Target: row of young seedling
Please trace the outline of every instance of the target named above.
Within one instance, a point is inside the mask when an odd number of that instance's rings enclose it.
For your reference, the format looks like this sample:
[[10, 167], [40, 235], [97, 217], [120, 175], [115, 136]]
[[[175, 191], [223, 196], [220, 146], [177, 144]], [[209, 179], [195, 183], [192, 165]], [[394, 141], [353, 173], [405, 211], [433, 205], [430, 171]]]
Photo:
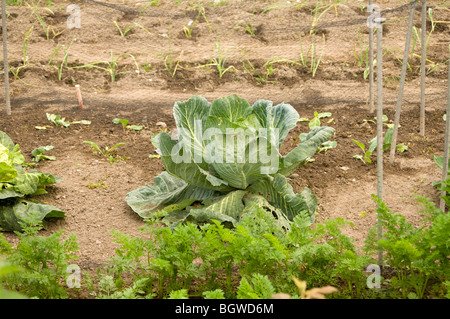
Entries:
[[[219, 37], [209, 61], [203, 64], [197, 64], [195, 68], [205, 69], [211, 67], [217, 70], [219, 78], [229, 71], [236, 70], [235, 62], [232, 66], [228, 60], [233, 51], [240, 50], [243, 56], [241, 62], [244, 73], [250, 74], [259, 83], [267, 83], [269, 79], [276, 71], [276, 65], [280, 63], [307, 68], [314, 78], [321, 64], [326, 44], [325, 34], [319, 35], [316, 28], [320, 20], [325, 13], [333, 9], [338, 13], [336, 3], [341, 1], [328, 2], [316, 1], [309, 32], [310, 44], [304, 45], [302, 32], [298, 32], [299, 44], [298, 57], [293, 59], [275, 57], [268, 60], [259, 69], [239, 48], [233, 47], [223, 48]], [[152, 67], [150, 63], [138, 63], [134, 55], [129, 53], [120, 54], [111, 52], [110, 57], [97, 61], [70, 67], [68, 61], [74, 37], [67, 45], [57, 45], [49, 59], [48, 64], [56, 70], [58, 80], [62, 80], [64, 71], [68, 69], [94, 68], [102, 70], [107, 73], [111, 81], [115, 82], [118, 75], [125, 73], [118, 70], [126, 66], [118, 65], [120, 61], [127, 57], [132, 61], [136, 73], [143, 71], [149, 71]], [[21, 74], [31, 64], [28, 54], [28, 48], [32, 33], [37, 28], [36, 24], [40, 25], [48, 40], [52, 34], [54, 38], [62, 33], [46, 23], [40, 12], [44, 10], [51, 14], [55, 14], [50, 7], [38, 7], [40, 0], [32, 5], [27, 4], [36, 19], [35, 24], [23, 35], [22, 56], [22, 61], [15, 66], [10, 66], [10, 71], [14, 77], [22, 81]], [[168, 53], [158, 54], [167, 73], [171, 78], [175, 78], [177, 71], [184, 67], [189, 69], [191, 62], [183, 60], [183, 52], [174, 52], [172, 45], [172, 35], [169, 27], [168, 42]], [[368, 44], [363, 34], [359, 28], [357, 42], [354, 46], [354, 59], [353, 64], [364, 70], [363, 77], [367, 80], [369, 73], [369, 61]], [[192, 38], [193, 28], [201, 18], [206, 22], [211, 33], [215, 32], [206, 15], [205, 7], [198, 2], [193, 8], [198, 12], [197, 16], [189, 21], [182, 29], [187, 39]], [[112, 21], [121, 37], [125, 37], [135, 29], [139, 28], [149, 33], [148, 29], [139, 21], [120, 26], [116, 21]], [[415, 72], [413, 62], [420, 57], [414, 50], [417, 45], [421, 46], [419, 34], [420, 30], [414, 27], [413, 46], [408, 64], [409, 72]], [[243, 30], [252, 37], [256, 37], [256, 27], [253, 22], [242, 20], [233, 28]], [[428, 46], [437, 24], [447, 22], [434, 20], [433, 8], [428, 8], [428, 15], [431, 26], [425, 45]], [[439, 69], [447, 63], [447, 61], [439, 62], [428, 59], [427, 73], [429, 74]], [[395, 47], [391, 48], [385, 47], [385, 54], [392, 54], [397, 61], [402, 62], [396, 54], [402, 51]], [[284, 7], [280, 2], [268, 8], [263, 13]], [[445, 4], [440, 4], [434, 10], [445, 9]], [[322, 41], [322, 47], [319, 53], [317, 46], [318, 41]], [[300, 5], [294, 3], [288, 7]], [[155, 3], [151, 5], [159, 5]], [[62, 58], [58, 59], [62, 54]]]

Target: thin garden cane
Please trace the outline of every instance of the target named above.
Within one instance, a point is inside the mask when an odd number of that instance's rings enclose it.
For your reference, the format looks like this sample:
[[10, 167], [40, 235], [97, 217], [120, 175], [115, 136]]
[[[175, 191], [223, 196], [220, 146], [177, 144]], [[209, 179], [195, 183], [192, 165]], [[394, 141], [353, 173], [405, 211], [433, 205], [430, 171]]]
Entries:
[[8, 116], [11, 115], [10, 95], [9, 84], [9, 70], [8, 63], [7, 42], [7, 38], [6, 15], [6, 0], [2, 0], [1, 4], [2, 6], [2, 31], [3, 47], [4, 69], [5, 91], [6, 112]]
[[[382, 42], [383, 32], [383, 28], [382, 23], [386, 20], [379, 17], [373, 20], [377, 26], [377, 192], [378, 196], [382, 201], [383, 195], [383, 123], [382, 119], [383, 115], [383, 50]], [[380, 218], [378, 218], [378, 238], [381, 239], [382, 237], [382, 228]], [[382, 256], [383, 252], [380, 247], [378, 254], [378, 263], [381, 267], [382, 263]]]
[[412, 30], [415, 10], [416, 0], [412, 0], [411, 3], [410, 13], [406, 38], [405, 48], [403, 60], [402, 64], [401, 77], [399, 87], [399, 91], [394, 122], [394, 126], [391, 145], [390, 154], [390, 163], [394, 162], [396, 147], [398, 131], [400, 116], [401, 108], [403, 97], [403, 93], [407, 67], [409, 57], [409, 53], [412, 35]]
[[[450, 121], [450, 63], [449, 61], [448, 74], [448, 81], [447, 96], [446, 125], [445, 132], [444, 151], [443, 170], [442, 175], [442, 179], [443, 181], [447, 179], [448, 172], [449, 146]], [[445, 200], [441, 197], [440, 202], [440, 208], [444, 213], [445, 211]], [[444, 196], [446, 195], [446, 191], [442, 191], [441, 196]], [[449, 46], [449, 54], [450, 52], [450, 44]]]
[[[373, 91], [374, 77], [373, 73], [374, 69], [373, 58], [374, 53], [373, 50], [373, 30], [371, 27], [369, 34], [369, 97], [370, 113], [373, 113], [375, 108], [374, 107]], [[369, 0], [369, 7], [368, 7], [371, 11], [373, 4], [373, 0]]]
[[427, 11], [426, 4], [426, 0], [422, 0], [422, 9], [421, 16], [422, 14], [422, 19], [421, 48], [421, 91], [420, 114], [420, 134], [423, 138], [425, 135], [425, 90], [426, 68], [426, 22]]

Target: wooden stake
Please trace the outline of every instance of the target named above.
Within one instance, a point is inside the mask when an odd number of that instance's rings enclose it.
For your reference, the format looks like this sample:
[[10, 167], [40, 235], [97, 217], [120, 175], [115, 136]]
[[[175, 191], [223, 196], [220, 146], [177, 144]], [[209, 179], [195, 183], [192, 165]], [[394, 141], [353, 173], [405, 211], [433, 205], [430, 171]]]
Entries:
[[84, 107], [81, 93], [80, 85], [75, 85], [77, 95], [79, 103], [81, 109], [82, 109], [86, 108]]
[[410, 45], [412, 35], [412, 31], [416, 1], [417, 0], [412, 0], [411, 3], [410, 13], [407, 32], [406, 39], [405, 47], [402, 65], [401, 76], [399, 87], [399, 91], [396, 110], [394, 122], [394, 126], [391, 145], [390, 152], [390, 163], [394, 162], [397, 140], [398, 131], [400, 116], [403, 94], [404, 86], [409, 55]]
[[[374, 54], [373, 49], [373, 28], [369, 28], [369, 97], [370, 113], [373, 113], [375, 109], [374, 102], [373, 93], [374, 75], [373, 58]], [[372, 9], [373, 1], [374, 0], [369, 0], [369, 6], [368, 8]]]
[[8, 116], [11, 115], [10, 95], [9, 84], [9, 66], [8, 62], [7, 43], [7, 35], [6, 18], [7, 20], [6, 11], [6, 0], [1, 0], [2, 10], [2, 30], [3, 48], [4, 70], [5, 90], [6, 112]]
[[425, 71], [426, 65], [426, 17], [427, 15], [426, 0], [422, 0], [422, 22], [421, 45], [421, 93], [420, 116], [420, 134], [423, 138], [425, 135], [425, 91], [426, 69]]
[[[377, 193], [380, 200], [382, 200], [383, 196], [383, 119], [382, 121], [383, 113], [383, 49], [382, 42], [383, 32], [383, 28], [382, 24], [385, 20], [380, 17], [373, 20], [377, 26]], [[382, 228], [380, 219], [378, 217], [378, 238], [381, 239], [382, 237]], [[378, 252], [378, 263], [381, 267], [382, 263], [382, 256], [383, 252], [381, 247]]]
[[[442, 181], [445, 181], [448, 177], [448, 169], [449, 149], [449, 145], [450, 123], [450, 65], [449, 63], [448, 77], [448, 81], [447, 86], [448, 84], [447, 95], [447, 99], [446, 122], [445, 134], [444, 147], [444, 156], [442, 174]], [[444, 213], [445, 211], [445, 201], [442, 197], [440, 200], [440, 208]], [[446, 191], [442, 191], [441, 196], [446, 196]], [[450, 51], [450, 44], [449, 46], [449, 53]]]

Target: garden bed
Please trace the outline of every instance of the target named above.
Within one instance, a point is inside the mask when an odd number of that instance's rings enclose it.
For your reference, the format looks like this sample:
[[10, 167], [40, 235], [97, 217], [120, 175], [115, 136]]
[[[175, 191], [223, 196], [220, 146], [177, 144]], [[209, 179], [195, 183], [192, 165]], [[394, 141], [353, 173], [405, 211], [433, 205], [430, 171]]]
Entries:
[[[323, 56], [314, 78], [309, 67], [285, 62], [273, 62], [273, 72], [262, 81], [258, 74], [266, 74], [265, 63], [271, 59], [298, 59], [300, 48], [297, 23], [306, 28], [311, 15], [307, 7], [275, 8], [264, 12], [273, 2], [228, 1], [222, 5], [215, 6], [205, 2], [207, 20], [200, 17], [194, 26], [191, 39], [187, 37], [182, 28], [199, 11], [185, 3], [178, 4], [174, 1], [157, 1], [140, 16], [135, 15], [142, 7], [132, 1], [121, 2], [114, 6], [101, 5], [93, 1], [80, 1], [81, 29], [66, 29], [68, 2], [60, 1], [52, 7], [54, 14], [42, 11], [45, 21], [62, 34], [47, 39], [28, 7], [8, 7], [8, 48], [10, 65], [20, 66], [25, 33], [34, 25], [27, 50], [29, 64], [19, 72], [20, 80], [10, 75], [12, 95], [12, 116], [7, 116], [1, 109], [0, 130], [5, 132], [19, 145], [27, 162], [32, 162], [31, 151], [40, 146], [51, 145], [55, 148], [47, 154], [55, 156], [57, 160], [39, 162], [37, 169], [61, 177], [62, 182], [47, 188], [48, 194], [39, 196], [39, 200], [56, 206], [65, 212], [66, 218], [49, 221], [42, 234], [49, 234], [62, 229], [66, 231], [63, 237], [75, 232], [80, 246], [77, 263], [81, 269], [93, 272], [113, 255], [117, 246], [112, 242], [110, 230], [114, 229], [130, 235], [141, 235], [138, 228], [145, 223], [125, 202], [126, 193], [151, 182], [163, 169], [160, 159], [148, 157], [156, 154], [150, 138], [163, 128], [157, 122], [164, 122], [169, 133], [176, 127], [172, 113], [173, 104], [199, 93], [211, 102], [216, 98], [236, 94], [252, 103], [259, 99], [270, 100], [277, 104], [283, 101], [292, 105], [302, 117], [311, 119], [315, 112], [332, 112], [331, 117], [322, 120], [335, 129], [336, 148], [314, 155], [314, 161], [302, 167], [288, 178], [296, 193], [307, 186], [318, 199], [317, 222], [340, 217], [352, 222], [355, 226], [345, 228], [344, 233], [353, 238], [358, 248], [362, 246], [370, 228], [376, 225], [376, 205], [370, 196], [377, 193], [376, 156], [372, 156], [372, 165], [352, 157], [362, 152], [352, 140], [368, 143], [376, 134], [375, 114], [368, 111], [368, 81], [363, 78], [364, 68], [358, 66], [354, 53], [360, 31], [366, 28], [365, 24], [323, 28], [327, 41], [324, 47], [321, 35], [317, 45], [318, 52], [323, 51]], [[445, 123], [443, 119], [446, 104], [448, 41], [450, 32], [447, 24], [440, 24], [431, 37], [428, 55], [430, 60], [443, 66], [427, 75], [426, 137], [419, 136], [420, 73], [415, 64], [413, 72], [408, 71], [398, 141], [408, 146], [407, 152], [396, 154], [395, 162], [391, 164], [385, 154], [383, 199], [391, 209], [404, 215], [408, 221], [418, 225], [421, 219], [418, 202], [412, 195], [420, 195], [439, 202], [437, 189], [430, 184], [441, 179], [441, 172], [432, 157], [443, 153]], [[118, 62], [120, 74], [113, 83], [109, 73], [95, 68], [64, 68], [60, 81], [56, 68], [49, 61], [56, 48], [63, 44], [67, 47], [73, 39], [67, 65], [73, 67], [110, 59], [111, 49], [116, 57], [126, 53], [133, 56], [139, 67], [139, 74], [131, 56], [125, 56]], [[400, 71], [397, 58], [387, 53], [385, 63], [384, 112], [391, 123], [394, 118]], [[388, 20], [384, 42], [387, 48], [398, 49], [397, 56], [402, 58], [408, 10], [402, 10]], [[349, 1], [326, 13], [321, 19], [328, 23], [366, 16], [359, 4]], [[104, 157], [96, 156], [84, 141], [91, 141], [102, 147], [126, 143], [115, 150], [125, 159], [113, 164]], [[219, 32], [222, 51], [231, 53], [225, 66], [234, 66], [220, 78], [217, 69], [207, 65], [216, 53]], [[292, 149], [301, 133], [309, 131], [308, 122], [299, 122], [286, 139], [282, 153]], [[46, 113], [58, 114], [70, 121], [90, 120], [91, 125], [73, 124], [68, 127], [54, 126], [47, 120]], [[142, 131], [127, 130], [111, 121], [115, 118], [128, 119], [129, 123], [144, 126]], [[163, 62], [171, 49], [174, 64], [181, 58], [172, 78]], [[112, 21], [117, 21], [123, 28], [138, 21], [146, 30], [136, 26], [123, 38]], [[238, 26], [243, 20], [252, 22], [256, 28], [254, 37]], [[435, 12], [435, 20], [450, 21], [449, 8]], [[74, 87], [75, 83], [81, 86], [85, 108], [79, 107]], [[398, 7], [397, 1], [378, 1], [383, 8]], [[251, 63], [260, 73], [249, 74], [242, 62]], [[5, 233], [11, 243], [17, 242], [17, 235]], [[307, 48], [308, 33], [301, 30]], [[62, 60], [62, 49], [53, 62]], [[440, 2], [429, 1], [432, 8]], [[35, 126], [48, 126], [43, 131]]]

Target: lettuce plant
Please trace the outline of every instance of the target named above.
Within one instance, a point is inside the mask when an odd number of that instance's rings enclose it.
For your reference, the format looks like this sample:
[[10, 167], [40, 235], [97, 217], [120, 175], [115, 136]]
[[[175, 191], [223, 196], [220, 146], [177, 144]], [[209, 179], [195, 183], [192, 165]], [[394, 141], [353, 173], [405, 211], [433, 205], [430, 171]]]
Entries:
[[15, 145], [9, 136], [0, 130], [0, 230], [7, 231], [22, 231], [22, 223], [34, 223], [38, 221], [42, 221], [45, 217], [65, 217], [64, 213], [55, 206], [43, 204], [38, 202], [27, 199], [27, 197], [44, 194], [46, 193], [45, 186], [58, 183], [61, 179], [50, 174], [32, 170], [26, 171], [23, 166], [24, 162], [24, 158], [19, 149], [19, 145]]
[[151, 139], [166, 170], [155, 177], [153, 185], [146, 185], [128, 193], [126, 199], [129, 206], [143, 218], [150, 218], [157, 212], [173, 225], [185, 221], [200, 223], [209, 222], [214, 219], [233, 227], [253, 204], [257, 204], [273, 214], [281, 222], [286, 224], [298, 214], [305, 213], [313, 220], [317, 205], [316, 198], [307, 187], [299, 193], [294, 192], [286, 177], [303, 165], [316, 153], [320, 145], [332, 137], [334, 129], [330, 127], [315, 127], [286, 155], [280, 154], [280, 148], [289, 131], [295, 127], [300, 115], [291, 105], [284, 103], [273, 106], [272, 101], [258, 100], [252, 106], [244, 99], [234, 95], [216, 99], [211, 103], [201, 96], [194, 95], [188, 101], [175, 103], [173, 112], [177, 127], [177, 137], [162, 131]]

